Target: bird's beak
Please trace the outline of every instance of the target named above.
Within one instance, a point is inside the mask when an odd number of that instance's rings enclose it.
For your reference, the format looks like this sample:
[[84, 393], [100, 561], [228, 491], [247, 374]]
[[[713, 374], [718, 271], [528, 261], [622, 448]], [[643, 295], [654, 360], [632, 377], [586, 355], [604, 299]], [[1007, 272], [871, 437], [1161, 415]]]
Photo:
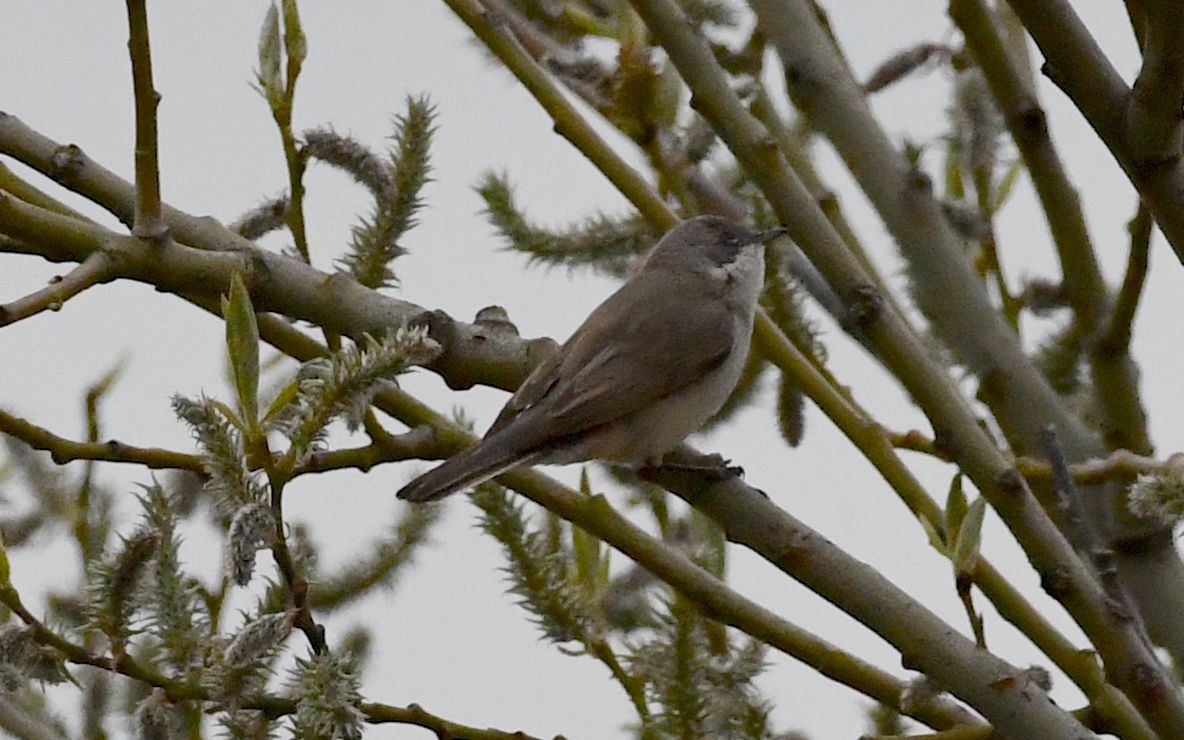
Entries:
[[779, 226], [773, 229], [755, 233], [747, 243], [758, 243], [765, 244], [773, 239], [788, 233], [787, 228]]

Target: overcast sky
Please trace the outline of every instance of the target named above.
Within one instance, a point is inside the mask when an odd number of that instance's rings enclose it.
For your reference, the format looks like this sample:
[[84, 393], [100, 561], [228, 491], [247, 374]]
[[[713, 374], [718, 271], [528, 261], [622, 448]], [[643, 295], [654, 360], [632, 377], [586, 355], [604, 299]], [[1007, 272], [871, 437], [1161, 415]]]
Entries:
[[[398, 262], [399, 296], [467, 321], [486, 304], [503, 304], [524, 335], [564, 338], [614, 285], [593, 275], [525, 267], [525, 258], [501, 251], [472, 186], [489, 169], [508, 172], [530, 216], [557, 226], [600, 211], [623, 213], [628, 207], [607, 182], [552, 130], [549, 120], [506, 71], [493, 67], [462, 24], [436, 0], [336, 3], [306, 1], [300, 6], [310, 44], [294, 115], [297, 129], [329, 125], [380, 148], [407, 96], [428, 93], [439, 111], [428, 207], [405, 243], [411, 253]], [[475, 509], [457, 495], [433, 545], [395, 590], [327, 621], [330, 640], [357, 621], [374, 628], [376, 661], [367, 674], [366, 698], [401, 705], [413, 702], [456, 721], [546, 736], [616, 738], [632, 713], [624, 695], [594, 659], [566, 657], [543, 642], [505, 593], [497, 547], [474, 528]], [[105, 435], [140, 444], [191, 450], [189, 434], [171, 415], [168, 400], [173, 392], [225, 396], [221, 323], [182, 302], [139, 285], [115, 284], [91, 290], [63, 308], [0, 331], [0, 405], [68, 437], [82, 435], [82, 388], [123, 359], [127, 370], [104, 404]], [[286, 184], [278, 138], [263, 100], [251, 89], [258, 29], [268, 4], [241, 0], [150, 3], [156, 87], [163, 96], [159, 112], [163, 197], [180, 209], [229, 221]], [[766, 403], [698, 442], [744, 465], [750, 482], [854, 555], [870, 562], [961, 630], [966, 628], [947, 563], [936, 556], [903, 506], [830, 424], [811, 407], [805, 444], [791, 451], [772, 433], [773, 415]], [[0, 108], [60, 142], [76, 142], [103, 165], [131, 179], [133, 126], [124, 5], [116, 1], [0, 0]], [[285, 500], [289, 517], [312, 522], [327, 564], [350, 558], [397, 515], [393, 492], [422, 465], [411, 463], [300, 480]], [[1165, 410], [1180, 408], [1184, 355], [1178, 351], [1178, 304], [1184, 273], [1161, 242], [1156, 242], [1149, 293], [1134, 336], [1155, 440], [1164, 454], [1181, 448], [1181, 426]], [[1055, 136], [1081, 192], [1103, 266], [1112, 283], [1120, 280], [1134, 196], [1109, 157], [1055, 88], [1042, 86]], [[826, 3], [839, 39], [861, 77], [893, 52], [923, 41], [956, 41], [940, 2], [846, 0]], [[891, 647], [752, 556], [734, 550], [731, 582], [780, 614], [904, 676]], [[779, 655], [759, 683], [776, 705], [775, 726], [803, 728], [818, 738], [854, 737], [863, 729], [866, 700]], [[314, 165], [307, 176], [310, 238], [314, 264], [327, 269], [346, 241], [353, 214], [366, 209], [366, 195], [342, 174]], [[926, 427], [892, 381], [823, 321], [831, 368], [889, 428]], [[944, 128], [947, 74], [936, 72], [878, 96], [875, 105], [892, 136], [930, 143]], [[998, 225], [1009, 275], [1052, 275], [1047, 233], [1025, 181]], [[428, 373], [418, 373], [404, 384], [443, 412], [462, 406], [483, 430], [506, 396], [484, 388], [453, 394]], [[822, 148], [818, 154], [886, 274], [897, 275], [896, 253], [868, 206]], [[1129, 81], [1135, 66], [1134, 48], [1120, 3], [1086, 3], [1081, 9]], [[64, 269], [32, 258], [0, 256], [0, 302], [31, 292]], [[13, 580], [23, 592], [72, 587], [45, 558], [76, 556], [51, 546], [37, 556], [13, 558]], [[991, 558], [1033, 594], [1037, 580], [992, 514], [985, 539]], [[1017, 665], [1041, 661], [989, 608], [986, 631], [992, 648]], [[217, 571], [216, 546], [207, 532], [194, 531], [184, 549], [194, 569], [211, 576]], [[149, 479], [145, 469], [104, 467], [103, 478], [123, 491]], [[952, 470], [920, 460], [915, 467], [936, 496], [944, 495]], [[428, 733], [399, 726], [371, 730], [373, 738], [427, 738]], [[1036, 595], [1059, 625], [1076, 635], [1058, 607]], [[1071, 707], [1080, 700], [1062, 679], [1057, 697]], [[555, 472], [574, 482], [578, 467]]]

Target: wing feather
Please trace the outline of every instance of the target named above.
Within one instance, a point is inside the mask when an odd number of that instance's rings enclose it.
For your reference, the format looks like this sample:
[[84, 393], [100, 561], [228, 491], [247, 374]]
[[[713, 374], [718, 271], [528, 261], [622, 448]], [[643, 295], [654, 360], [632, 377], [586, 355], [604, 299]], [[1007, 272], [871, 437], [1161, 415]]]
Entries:
[[[630, 415], [657, 400], [682, 390], [725, 361], [732, 349], [734, 319], [722, 302], [704, 294], [703, 300], [651, 305], [653, 296], [669, 295], [669, 289], [657, 289], [650, 281], [675, 279], [668, 274], [640, 273], [597, 308], [560, 349], [532, 373], [506, 405], [486, 436], [490, 436], [524, 417], [531, 417], [531, 440], [523, 439], [523, 450]], [[711, 291], [712, 285], [701, 280], [693, 287]]]

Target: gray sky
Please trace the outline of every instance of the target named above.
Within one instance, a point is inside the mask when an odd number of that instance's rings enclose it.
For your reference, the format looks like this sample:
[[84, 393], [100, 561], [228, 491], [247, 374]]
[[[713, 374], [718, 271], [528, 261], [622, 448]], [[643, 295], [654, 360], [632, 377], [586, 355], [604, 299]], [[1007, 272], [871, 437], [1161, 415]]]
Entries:
[[[472, 187], [486, 170], [507, 170], [529, 215], [553, 226], [627, 205], [608, 183], [551, 129], [550, 121], [505, 70], [491, 66], [466, 29], [441, 2], [306, 2], [301, 7], [310, 48], [294, 115], [297, 129], [329, 124], [380, 148], [407, 96], [428, 92], [440, 113], [427, 206], [398, 265], [401, 297], [468, 321], [483, 305], [503, 304], [524, 335], [564, 338], [614, 286], [589, 274], [524, 268], [524, 258], [501, 251]], [[413, 702], [458, 722], [576, 738], [616, 737], [632, 714], [624, 695], [596, 660], [567, 657], [542, 642], [504, 590], [498, 548], [473, 528], [475, 510], [458, 495], [432, 545], [395, 591], [327, 621], [330, 641], [354, 621], [371, 625], [377, 640], [365, 690], [369, 699], [403, 705]], [[190, 450], [188, 434], [168, 410], [171, 393], [226, 395], [221, 324], [174, 298], [137, 285], [117, 284], [94, 289], [52, 313], [0, 330], [0, 405], [68, 437], [82, 434], [81, 389], [123, 358], [127, 369], [104, 406], [105, 437]], [[159, 114], [163, 196], [182, 210], [229, 220], [286, 184], [278, 138], [263, 100], [250, 88], [265, 2], [209, 0], [150, 4], [156, 86], [163, 97]], [[966, 628], [947, 563], [936, 556], [903, 506], [830, 424], [811, 407], [806, 444], [791, 451], [774, 435], [769, 408], [756, 408], [699, 442], [745, 466], [749, 481], [851, 553], [873, 564], [961, 630]], [[0, 1], [0, 107], [58, 141], [77, 143], [100, 163], [131, 179], [133, 130], [124, 5], [118, 2]], [[421, 464], [383, 466], [366, 477], [352, 472], [300, 480], [285, 500], [290, 518], [312, 522], [327, 564], [351, 557], [396, 516], [393, 493]], [[1110, 158], [1058, 91], [1043, 85], [1055, 137], [1083, 194], [1089, 224], [1110, 282], [1120, 280], [1134, 196]], [[1180, 408], [1184, 357], [1176, 347], [1175, 311], [1184, 273], [1161, 242], [1156, 242], [1149, 290], [1134, 338], [1157, 444], [1165, 454], [1182, 447], [1180, 426], [1161, 410]], [[827, 2], [840, 41], [861, 76], [895, 51], [922, 41], [955, 40], [940, 2]], [[893, 651], [872, 634], [748, 554], [732, 550], [732, 583], [784, 616], [904, 676]], [[774, 703], [776, 726], [804, 728], [819, 738], [857, 736], [867, 701], [779, 655], [760, 683]], [[366, 209], [365, 193], [341, 174], [316, 165], [309, 171], [307, 207], [314, 264], [326, 269], [342, 249], [353, 214]], [[926, 428], [892, 381], [823, 321], [831, 367], [891, 429]], [[875, 105], [893, 136], [928, 142], [945, 127], [946, 73], [936, 72], [878, 96]], [[998, 224], [1005, 266], [1012, 277], [1052, 273], [1047, 233], [1025, 181]], [[404, 383], [442, 411], [462, 406], [483, 430], [506, 396], [485, 388], [454, 394], [425, 372]], [[887, 274], [898, 273], [893, 247], [864, 201], [821, 146], [818, 154]], [[1119, 3], [1087, 3], [1080, 10], [1131, 80], [1135, 53]], [[987, 553], [1075, 636], [1059, 608], [1039, 595], [1035, 576], [992, 514], [986, 535]], [[0, 257], [0, 302], [28, 293], [66, 268], [8, 255]], [[51, 545], [38, 556], [13, 558], [13, 580], [24, 594], [60, 585], [45, 558], [75, 556]], [[1019, 666], [1042, 660], [988, 608], [987, 633], [991, 647]], [[190, 534], [184, 553], [199, 573], [216, 572], [217, 543], [201, 531]], [[915, 468], [937, 497], [943, 496], [952, 470], [919, 459]], [[149, 474], [134, 467], [106, 467], [103, 479], [127, 491]], [[405, 726], [370, 731], [374, 738], [429, 737]], [[1071, 707], [1081, 699], [1061, 681], [1057, 699]], [[555, 472], [574, 482], [577, 466]]]

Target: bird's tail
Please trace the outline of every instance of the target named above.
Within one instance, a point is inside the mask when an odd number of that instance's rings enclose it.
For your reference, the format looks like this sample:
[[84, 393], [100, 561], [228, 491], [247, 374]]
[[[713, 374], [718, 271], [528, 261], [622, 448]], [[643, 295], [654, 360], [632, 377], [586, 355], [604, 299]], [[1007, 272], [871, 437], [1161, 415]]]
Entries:
[[478, 485], [513, 467], [530, 462], [538, 454], [529, 452], [525, 453], [506, 444], [499, 434], [485, 439], [447, 460], [442, 464], [412, 480], [397, 493], [397, 498], [413, 502], [426, 502], [438, 500], [462, 489]]

